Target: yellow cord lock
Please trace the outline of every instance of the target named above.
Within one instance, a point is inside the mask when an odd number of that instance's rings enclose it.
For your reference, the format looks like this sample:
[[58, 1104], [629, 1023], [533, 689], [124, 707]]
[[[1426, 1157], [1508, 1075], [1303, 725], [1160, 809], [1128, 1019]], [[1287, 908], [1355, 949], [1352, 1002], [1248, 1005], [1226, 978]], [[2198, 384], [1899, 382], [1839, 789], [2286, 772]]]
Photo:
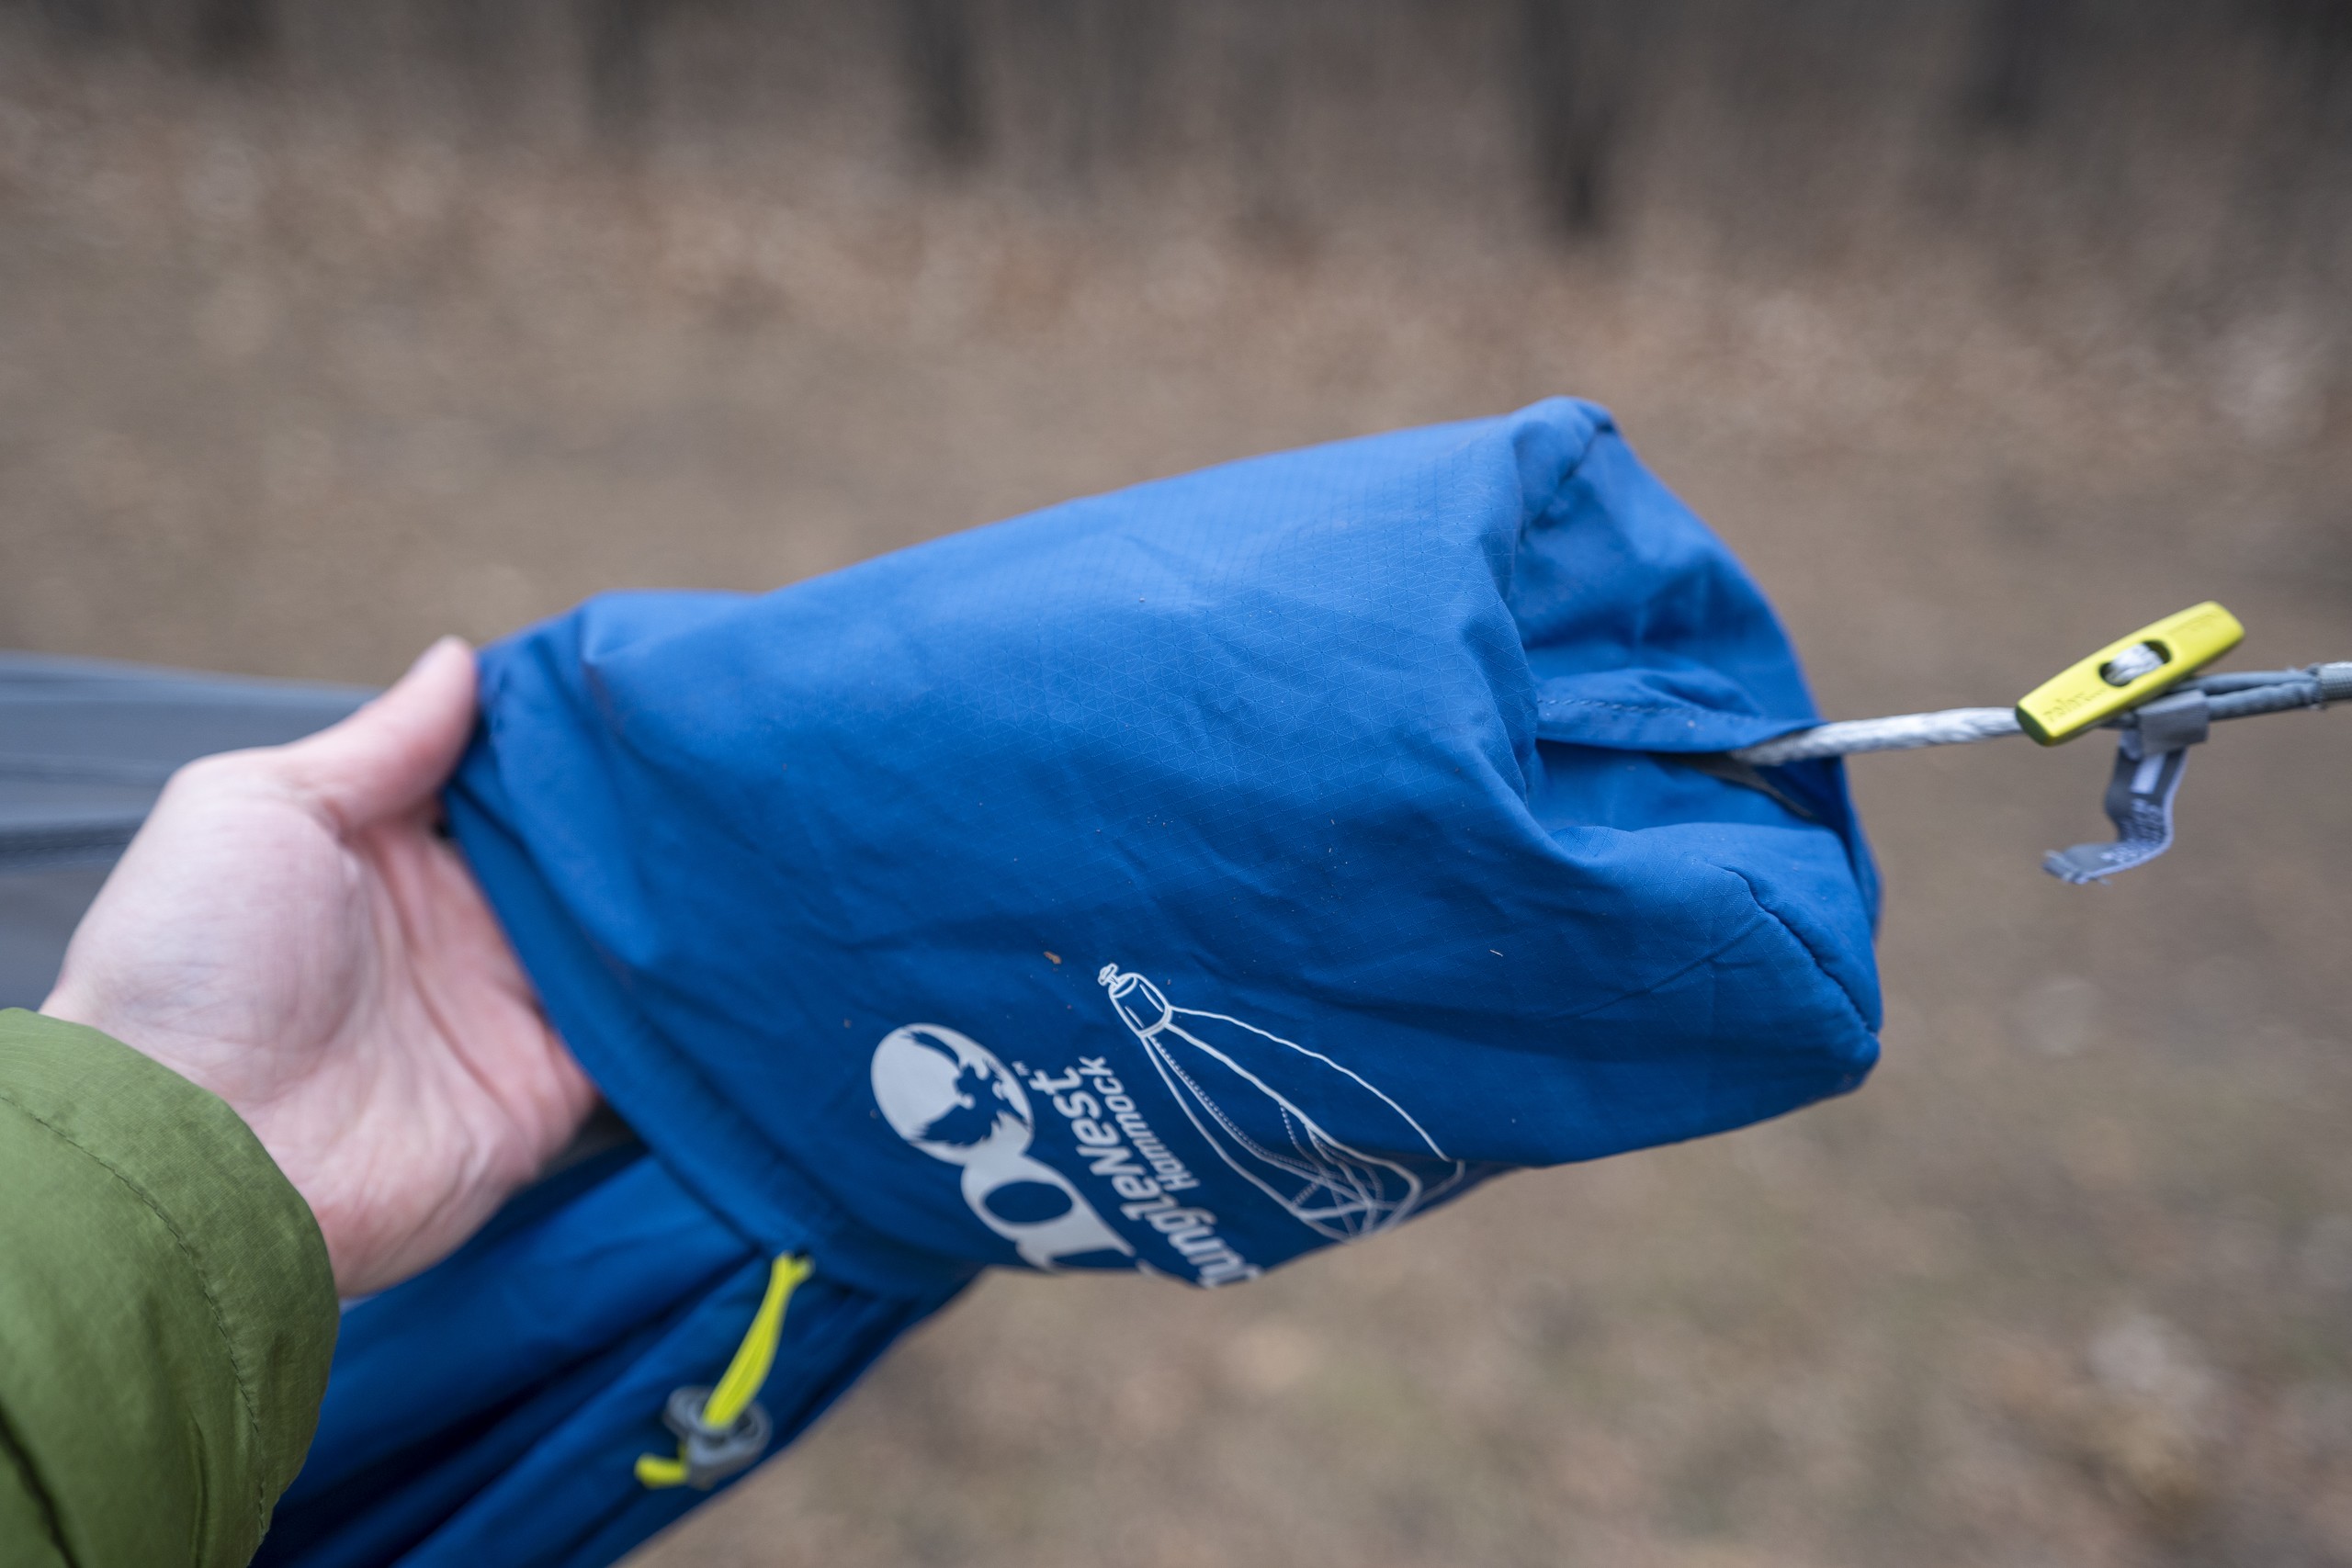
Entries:
[[2016, 705], [2016, 716], [2023, 731], [2043, 746], [2057, 745], [2153, 698], [2236, 647], [2245, 634], [2241, 623], [2219, 603], [2206, 602], [2143, 627], [2074, 665], [2030, 693]]

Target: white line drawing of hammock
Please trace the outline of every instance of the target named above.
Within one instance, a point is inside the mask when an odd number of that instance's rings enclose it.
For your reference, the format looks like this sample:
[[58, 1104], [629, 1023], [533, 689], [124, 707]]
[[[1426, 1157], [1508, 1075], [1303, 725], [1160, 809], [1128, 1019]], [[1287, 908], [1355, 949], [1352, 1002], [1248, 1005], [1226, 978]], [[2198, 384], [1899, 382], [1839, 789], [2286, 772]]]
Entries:
[[[1193, 1124], [1227, 1164], [1308, 1228], [1331, 1240], [1354, 1241], [1390, 1228], [1460, 1183], [1467, 1168], [1450, 1158], [1410, 1113], [1358, 1074], [1324, 1055], [1227, 1015], [1175, 1007], [1151, 980], [1110, 963], [1098, 973], [1098, 981]], [[1372, 1155], [1342, 1142], [1267, 1079], [1301, 1071], [1315, 1075], [1316, 1097], [1380, 1140], [1388, 1152]]]

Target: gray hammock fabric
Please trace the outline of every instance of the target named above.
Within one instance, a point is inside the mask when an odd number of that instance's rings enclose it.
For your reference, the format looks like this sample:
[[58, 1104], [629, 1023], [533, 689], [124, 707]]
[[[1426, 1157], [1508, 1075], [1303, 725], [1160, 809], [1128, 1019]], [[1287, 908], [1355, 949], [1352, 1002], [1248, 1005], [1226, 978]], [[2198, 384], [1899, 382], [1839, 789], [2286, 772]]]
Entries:
[[0, 651], [0, 1006], [37, 1007], [53, 981], [72, 931], [175, 768], [195, 758], [220, 750], [281, 743], [313, 732], [345, 716], [372, 694], [362, 688], [222, 676], [114, 662]]

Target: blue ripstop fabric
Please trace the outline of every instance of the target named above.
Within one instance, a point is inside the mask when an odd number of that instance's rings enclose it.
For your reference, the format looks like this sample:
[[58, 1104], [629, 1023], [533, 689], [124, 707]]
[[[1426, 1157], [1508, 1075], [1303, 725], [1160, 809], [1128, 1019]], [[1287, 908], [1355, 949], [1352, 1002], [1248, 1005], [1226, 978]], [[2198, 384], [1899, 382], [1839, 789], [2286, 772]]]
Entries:
[[[680, 1504], [631, 1489], [634, 1454], [662, 1450], [662, 1382], [712, 1382], [750, 1315], [764, 1256], [808, 1250], [855, 1364], [987, 1266], [1147, 1270], [1209, 1287], [1243, 1281], [1305, 1251], [1386, 1231], [1506, 1168], [1575, 1161], [1736, 1127], [1856, 1087], [1875, 1060], [1874, 873], [1835, 763], [1770, 770], [1767, 794], [1674, 760], [1743, 746], [1816, 721], [1791, 647], [1757, 587], [1710, 531], [1641, 466], [1601, 409], [1555, 399], [1508, 416], [1353, 440], [1138, 486], [911, 548], [764, 596], [669, 592], [605, 596], [485, 652], [483, 732], [447, 795], [455, 830], [565, 1038], [651, 1155], [353, 1314], [314, 1464], [291, 1508], [400, 1471], [452, 1408], [475, 1411], [434, 1482], [388, 1493], [409, 1562], [579, 1562]], [[659, 1280], [629, 1278], [634, 1239], [601, 1253], [585, 1210], [642, 1189], [680, 1238]], [[846, 1379], [794, 1363], [797, 1297], [777, 1366], [796, 1409]], [[480, 1393], [446, 1408], [393, 1370], [415, 1359]], [[377, 1562], [328, 1529], [288, 1562]], [[534, 1496], [549, 1553], [494, 1534]]]
[[[514, 1201], [464, 1248], [430, 1272], [346, 1311], [318, 1436], [255, 1560], [256, 1567], [364, 1568], [394, 1562], [602, 1568], [683, 1515], [705, 1495], [684, 1489], [647, 1491], [630, 1478], [637, 1455], [675, 1448], [656, 1416], [673, 1387], [712, 1382], [732, 1355], [767, 1286], [768, 1258], [689, 1194], [640, 1145], [609, 1152], [542, 1184]], [[888, 1299], [815, 1279], [794, 1293], [775, 1369], [761, 1393], [783, 1445], [812, 1421], [899, 1336], [954, 1293]]]

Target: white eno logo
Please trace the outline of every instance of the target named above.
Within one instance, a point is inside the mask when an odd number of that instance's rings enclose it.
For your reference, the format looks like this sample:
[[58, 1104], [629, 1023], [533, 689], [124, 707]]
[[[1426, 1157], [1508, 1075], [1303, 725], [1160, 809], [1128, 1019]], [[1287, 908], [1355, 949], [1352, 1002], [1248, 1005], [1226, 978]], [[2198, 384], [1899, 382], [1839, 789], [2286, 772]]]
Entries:
[[961, 1168], [961, 1192], [975, 1214], [995, 1233], [1012, 1242], [1025, 1263], [1053, 1270], [1065, 1259], [1105, 1251], [1133, 1257], [1134, 1248], [1110, 1227], [1059, 1172], [1027, 1155], [1035, 1132], [1030, 1104], [1021, 1085], [991, 1053], [964, 1034], [944, 1026], [917, 1023], [896, 1029], [876, 1046], [871, 1064], [872, 1089], [883, 1115], [905, 1141], [932, 1157]]

